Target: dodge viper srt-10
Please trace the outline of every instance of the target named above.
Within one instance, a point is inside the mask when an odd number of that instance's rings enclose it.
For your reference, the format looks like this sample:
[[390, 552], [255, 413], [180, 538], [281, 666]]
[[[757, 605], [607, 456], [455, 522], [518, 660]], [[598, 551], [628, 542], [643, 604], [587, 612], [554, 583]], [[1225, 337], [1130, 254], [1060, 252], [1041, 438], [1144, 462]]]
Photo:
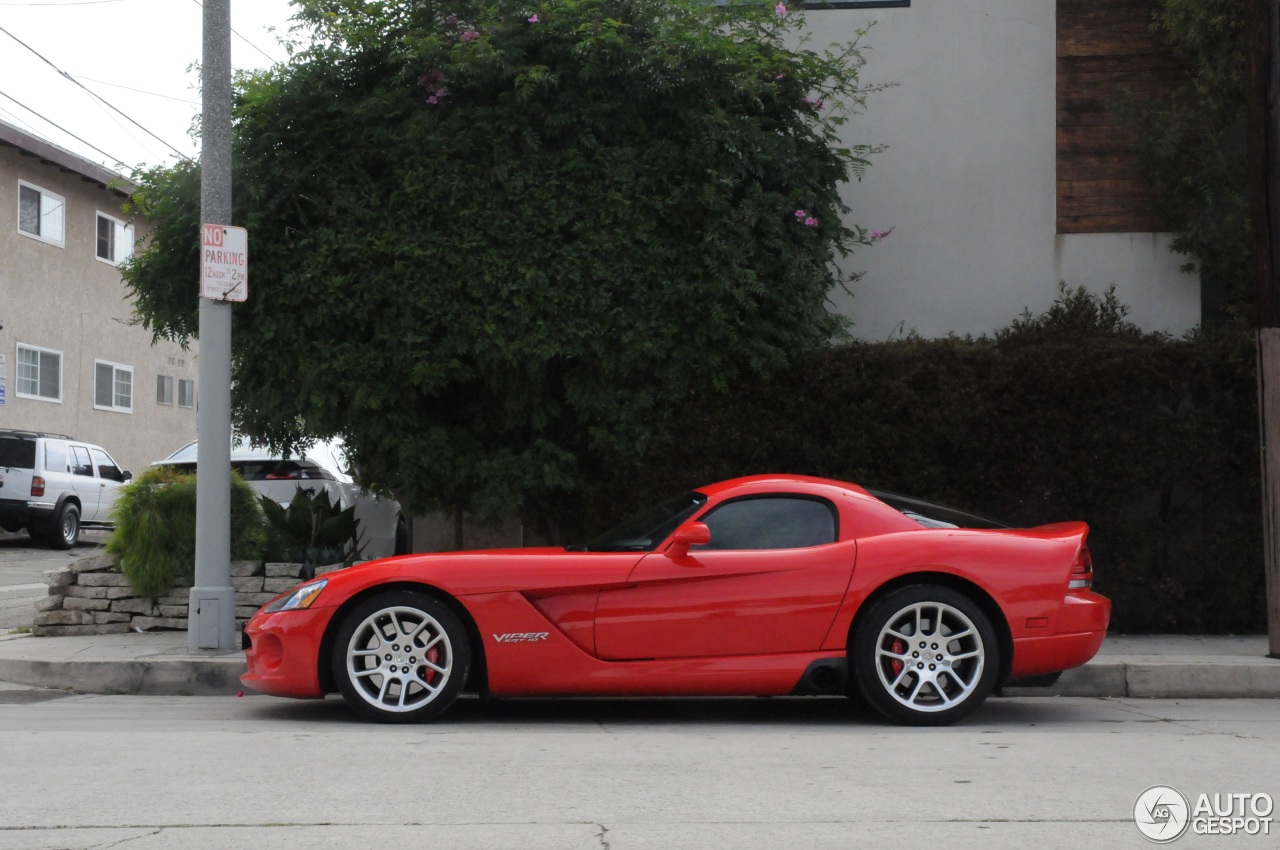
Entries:
[[372, 561], [304, 583], [264, 606], [245, 627], [246, 686], [271, 695], [315, 699], [337, 690], [360, 715], [377, 721], [402, 722], [436, 718], [466, 689], [491, 696], [860, 695], [893, 721], [922, 725], [946, 724], [972, 713], [998, 685], [1050, 683], [1058, 672], [1086, 663], [1100, 647], [1109, 621], [1110, 602], [1091, 591], [1093, 574], [1085, 524], [1076, 521], [1018, 530], [920, 501], [868, 491], [852, 483], [775, 474], [731, 480], [677, 496], [581, 546], [410, 555]]

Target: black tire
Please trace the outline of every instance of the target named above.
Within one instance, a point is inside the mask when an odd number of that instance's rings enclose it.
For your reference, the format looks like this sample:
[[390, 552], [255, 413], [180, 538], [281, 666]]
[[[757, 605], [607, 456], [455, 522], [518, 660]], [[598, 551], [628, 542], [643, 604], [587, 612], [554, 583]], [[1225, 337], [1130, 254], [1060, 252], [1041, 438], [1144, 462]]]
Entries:
[[874, 708], [889, 719], [909, 725], [930, 726], [952, 723], [974, 712], [992, 692], [1000, 667], [998, 637], [986, 613], [968, 596], [950, 588], [934, 585], [911, 585], [892, 592], [875, 602], [859, 621], [852, 640], [852, 666], [858, 689]]
[[467, 681], [471, 662], [471, 649], [465, 628], [448, 605], [431, 595], [412, 591], [391, 591], [368, 598], [348, 613], [337, 631], [330, 661], [337, 686], [350, 707], [366, 719], [388, 723], [421, 722], [439, 717], [454, 701]]
[[75, 505], [69, 502], [65, 502], [57, 514], [54, 524], [50, 530], [48, 540], [51, 548], [58, 550], [66, 550], [72, 548], [79, 539], [80, 531], [80, 511]]

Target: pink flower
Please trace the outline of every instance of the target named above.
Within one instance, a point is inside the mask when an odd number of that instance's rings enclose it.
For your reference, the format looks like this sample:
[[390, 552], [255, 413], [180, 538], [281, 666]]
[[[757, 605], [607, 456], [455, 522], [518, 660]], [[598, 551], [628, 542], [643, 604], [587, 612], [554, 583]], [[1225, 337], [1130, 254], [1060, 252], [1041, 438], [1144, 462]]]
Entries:
[[464, 42], [469, 42], [478, 36], [477, 32], [473, 30], [469, 30], [463, 32], [460, 37]]
[[775, 11], [778, 16], [785, 16], [788, 11], [784, 3], [779, 2], [775, 7]]
[[795, 217], [801, 219], [805, 218], [808, 214], [802, 209], [797, 209], [795, 212]]
[[815, 98], [806, 97], [802, 99], [803, 105], [820, 111], [824, 106], [824, 101], [819, 98], [815, 99]]
[[818, 224], [818, 220], [813, 217], [809, 217], [805, 219], [804, 224], [809, 227], [816, 227]]
[[539, 23], [539, 16], [535, 13], [527, 19], [530, 24], [535, 24]]
[[458, 19], [456, 15], [450, 15], [445, 19], [444, 24], [446, 29], [451, 30], [455, 29], [458, 24]]
[[427, 98], [426, 102], [429, 104], [438, 104], [438, 99], [436, 95], [432, 95]]
[[875, 230], [870, 232], [870, 238], [872, 242], [878, 241], [884, 239], [893, 232], [894, 228], [890, 228], [884, 232]]

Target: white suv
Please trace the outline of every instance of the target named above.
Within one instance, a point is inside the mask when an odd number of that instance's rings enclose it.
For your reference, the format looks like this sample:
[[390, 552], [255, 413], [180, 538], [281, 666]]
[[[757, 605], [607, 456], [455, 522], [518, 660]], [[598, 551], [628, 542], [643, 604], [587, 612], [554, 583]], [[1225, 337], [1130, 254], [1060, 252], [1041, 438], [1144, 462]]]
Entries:
[[122, 471], [104, 448], [63, 435], [28, 431], [0, 430], [0, 527], [13, 533], [25, 527], [33, 539], [47, 540], [54, 549], [69, 549], [77, 542], [82, 527], [110, 527], [110, 513], [119, 488], [132, 477], [130, 472]]

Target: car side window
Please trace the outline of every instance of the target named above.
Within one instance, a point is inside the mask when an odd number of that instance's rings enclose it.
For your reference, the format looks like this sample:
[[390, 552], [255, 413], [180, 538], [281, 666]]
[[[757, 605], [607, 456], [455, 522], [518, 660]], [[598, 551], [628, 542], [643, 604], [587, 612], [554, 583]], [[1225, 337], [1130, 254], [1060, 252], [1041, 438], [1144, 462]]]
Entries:
[[92, 464], [88, 450], [82, 446], [76, 446], [71, 446], [72, 458], [71, 472], [76, 475], [93, 477], [94, 473]]
[[90, 452], [100, 478], [120, 482], [123, 478], [123, 473], [109, 456], [102, 449], [92, 448]]
[[45, 457], [44, 470], [51, 472], [64, 473], [68, 471], [67, 451], [68, 447], [66, 443], [60, 440], [47, 439], [45, 443]]
[[834, 543], [838, 538], [836, 510], [832, 504], [822, 499], [791, 496], [768, 496], [746, 498], [722, 504], [699, 519], [711, 529], [711, 540], [707, 545], [692, 547], [699, 550], [761, 550], [803, 548]]

